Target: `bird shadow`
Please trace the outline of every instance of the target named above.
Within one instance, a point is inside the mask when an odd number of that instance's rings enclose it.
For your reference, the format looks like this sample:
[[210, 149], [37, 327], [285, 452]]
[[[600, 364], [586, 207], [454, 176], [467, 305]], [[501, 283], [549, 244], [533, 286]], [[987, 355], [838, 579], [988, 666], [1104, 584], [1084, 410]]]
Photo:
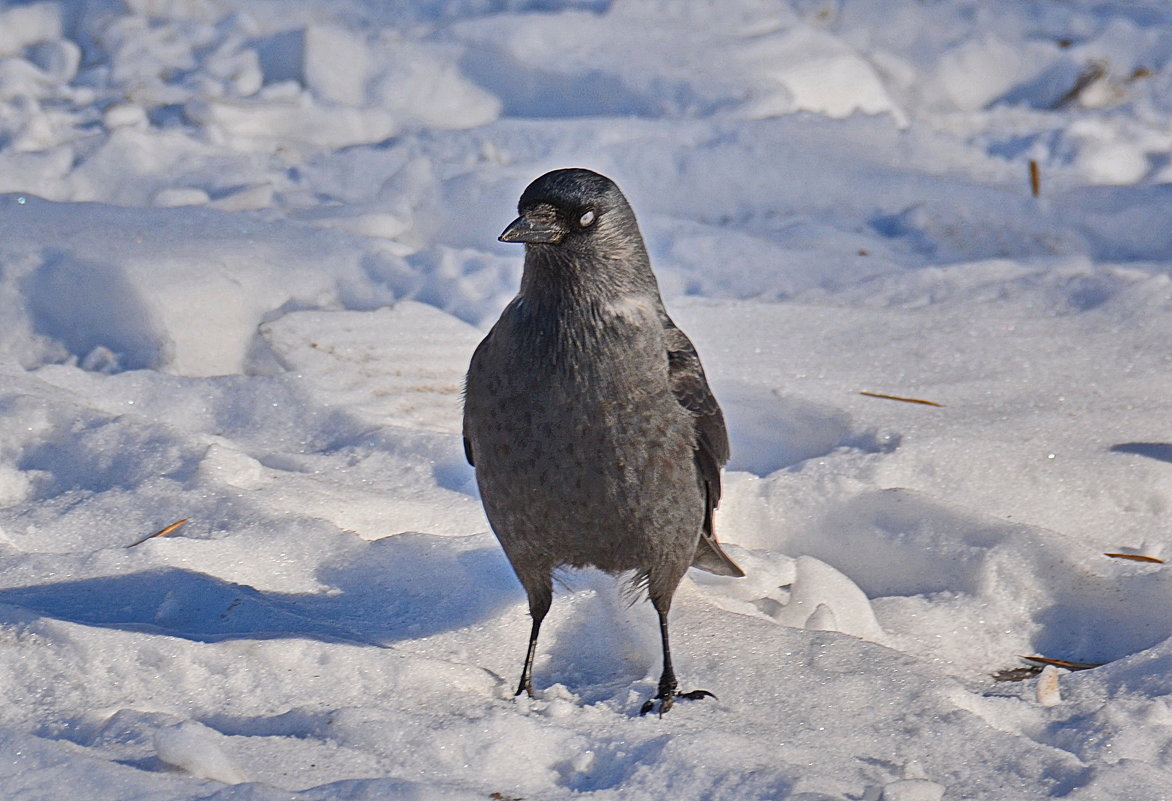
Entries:
[[1142, 442], [1130, 442], [1113, 445], [1109, 448], [1109, 452], [1134, 454], [1161, 461], [1172, 463], [1172, 443]]
[[329, 587], [321, 592], [287, 593], [265, 591], [192, 570], [170, 567], [156, 568], [134, 573], [0, 590], [0, 605], [17, 606], [40, 616], [90, 626], [163, 635], [201, 642], [247, 639], [297, 638], [377, 647], [462, 628], [497, 614], [502, 607], [518, 602], [523, 596], [500, 549], [484, 541], [486, 536], [452, 538], [408, 533], [369, 543], [319, 570], [318, 579]]

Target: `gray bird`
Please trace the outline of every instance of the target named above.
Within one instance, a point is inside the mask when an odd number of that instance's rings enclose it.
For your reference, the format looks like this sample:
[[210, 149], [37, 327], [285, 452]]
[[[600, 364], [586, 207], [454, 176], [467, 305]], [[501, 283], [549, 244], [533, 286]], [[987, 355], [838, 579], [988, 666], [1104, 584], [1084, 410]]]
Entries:
[[593, 566], [612, 574], [631, 573], [632, 587], [646, 592], [659, 616], [664, 668], [656, 696], [640, 710], [666, 712], [677, 697], [695, 699], [713, 695], [701, 689], [680, 695], [669, 648], [668, 615], [673, 595], [689, 565], [727, 577], [745, 574], [723, 551], [714, 536], [713, 515], [721, 494], [721, 467], [730, 456], [723, 414], [708, 385], [695, 347], [666, 313], [634, 213], [618, 187], [606, 177], [581, 168], [550, 171], [530, 184], [519, 199], [518, 216], [498, 239], [526, 244], [520, 291], [474, 353], [467, 375], [463, 426], [465, 453], [475, 472], [487, 517], [528, 597], [532, 628], [518, 692], [532, 694], [532, 668], [540, 626], [552, 602], [552, 575], [557, 568]]

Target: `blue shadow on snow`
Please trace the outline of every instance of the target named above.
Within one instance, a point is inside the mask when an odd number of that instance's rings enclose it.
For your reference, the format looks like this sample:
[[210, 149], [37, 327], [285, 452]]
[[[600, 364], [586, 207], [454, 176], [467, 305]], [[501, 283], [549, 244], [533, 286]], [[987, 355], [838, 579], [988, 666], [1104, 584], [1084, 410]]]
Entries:
[[20, 607], [42, 616], [85, 625], [151, 633], [203, 642], [243, 639], [299, 638], [380, 647], [390, 643], [456, 630], [496, 615], [501, 607], [523, 600], [523, 593], [498, 546], [470, 548], [457, 539], [407, 533], [367, 544], [344, 563], [322, 569], [320, 578], [334, 589], [314, 594], [266, 592], [195, 571], [168, 567], [128, 574], [0, 590], [0, 604]]
[[1157, 460], [1172, 463], [1172, 443], [1136, 442], [1115, 444], [1108, 450], [1115, 453], [1126, 453], [1138, 455]]

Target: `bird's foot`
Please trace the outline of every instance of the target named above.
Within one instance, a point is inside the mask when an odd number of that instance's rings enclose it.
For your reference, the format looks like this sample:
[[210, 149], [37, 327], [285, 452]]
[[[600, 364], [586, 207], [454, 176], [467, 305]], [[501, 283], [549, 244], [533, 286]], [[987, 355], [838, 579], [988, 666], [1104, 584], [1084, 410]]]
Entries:
[[661, 691], [655, 697], [646, 701], [640, 709], [640, 716], [644, 716], [658, 707], [658, 714], [661, 718], [674, 704], [676, 699], [691, 700], [698, 700], [706, 697], [717, 698], [714, 694], [706, 690], [695, 690], [683, 693], [678, 693], [671, 691]]

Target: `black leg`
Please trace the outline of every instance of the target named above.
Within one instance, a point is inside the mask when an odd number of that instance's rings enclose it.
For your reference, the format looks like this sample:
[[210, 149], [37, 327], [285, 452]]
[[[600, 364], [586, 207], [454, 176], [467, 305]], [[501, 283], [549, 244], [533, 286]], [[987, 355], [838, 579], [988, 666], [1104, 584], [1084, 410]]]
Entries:
[[551, 605], [551, 592], [538, 593], [536, 598], [530, 595], [530, 612], [532, 619], [531, 631], [527, 651], [520, 682], [515, 695], [526, 693], [529, 697], [533, 697], [532, 680], [532, 669], [535, 656], [538, 637], [542, 622]]
[[641, 716], [655, 709], [657, 700], [659, 704], [658, 713], [661, 716], [673, 706], [676, 698], [696, 700], [706, 697], [715, 697], [711, 692], [704, 690], [695, 690], [684, 693], [678, 693], [678, 683], [672, 664], [670, 649], [668, 626], [668, 609], [656, 604], [656, 609], [659, 616], [661, 638], [663, 654], [663, 670], [659, 682], [657, 695], [643, 704], [640, 711]]
[[660, 715], [666, 712], [673, 705], [675, 696], [678, 689], [678, 682], [674, 672], [671, 657], [668, 626], [668, 618], [667, 611], [659, 612], [659, 618], [663, 658], [663, 669], [659, 683], [657, 696], [660, 700]]

